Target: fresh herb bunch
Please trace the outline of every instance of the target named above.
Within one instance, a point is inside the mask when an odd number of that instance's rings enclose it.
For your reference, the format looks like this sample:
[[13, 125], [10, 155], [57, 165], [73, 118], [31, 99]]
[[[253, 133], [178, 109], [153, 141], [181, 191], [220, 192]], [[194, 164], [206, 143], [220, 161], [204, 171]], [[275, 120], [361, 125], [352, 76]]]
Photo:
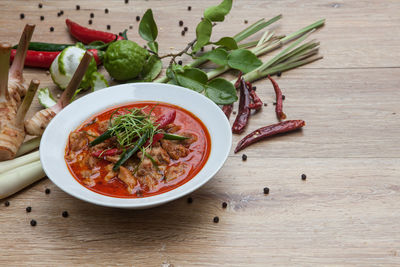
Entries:
[[147, 114], [144, 113], [143, 109], [135, 108], [133, 109], [128, 109], [128, 113], [116, 116], [112, 115], [110, 119], [111, 125], [109, 129], [111, 136], [115, 136], [120, 146], [124, 148], [132, 146], [136, 141], [136, 139], [140, 139], [144, 134], [147, 134], [151, 141], [155, 133], [157, 133], [157, 127], [151, 119], [151, 111]]
[[[217, 104], [224, 105], [238, 101], [237, 93], [233, 81], [228, 81], [218, 76], [231, 69], [241, 71], [245, 80], [251, 82], [275, 73], [289, 70], [322, 58], [318, 53], [319, 42], [313, 40], [305, 44], [301, 44], [308, 36], [312, 32], [324, 24], [324, 19], [318, 21], [287, 36], [278, 36], [273, 32], [266, 31], [258, 41], [244, 43], [240, 42], [282, 18], [281, 14], [267, 21], [261, 19], [233, 37], [223, 37], [216, 41], [211, 41], [212, 29], [216, 22], [222, 22], [230, 11], [232, 7], [232, 0], [223, 0], [219, 5], [210, 7], [205, 10], [202, 19], [196, 27], [196, 38], [191, 42], [180, 52], [163, 55], [159, 55], [157, 39], [158, 32], [151, 8], [146, 11], [139, 25], [139, 34], [147, 43], [149, 50], [152, 54], [149, 58], [140, 78], [129, 82], [135, 82], [152, 81], [160, 74], [162, 67], [161, 59], [169, 57], [171, 58], [165, 77], [154, 81], [179, 85], [191, 89], [200, 93], [204, 92], [206, 96]], [[263, 63], [258, 57], [280, 48], [291, 42], [293, 42], [270, 60]], [[197, 67], [210, 60], [219, 66], [207, 73]], [[191, 56], [195, 60], [184, 66], [177, 64], [175, 59], [183, 55]], [[210, 45], [217, 46], [213, 50], [199, 55], [199, 51], [204, 47]]]

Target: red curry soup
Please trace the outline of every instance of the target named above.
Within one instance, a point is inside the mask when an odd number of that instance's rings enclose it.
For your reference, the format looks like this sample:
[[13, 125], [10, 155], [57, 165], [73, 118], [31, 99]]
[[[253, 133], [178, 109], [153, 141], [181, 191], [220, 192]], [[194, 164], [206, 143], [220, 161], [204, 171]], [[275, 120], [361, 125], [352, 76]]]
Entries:
[[81, 184], [92, 191], [109, 196], [123, 198], [147, 197], [163, 193], [174, 189], [187, 182], [197, 174], [205, 164], [209, 156], [211, 148], [210, 136], [206, 127], [195, 115], [180, 107], [165, 103], [147, 101], [145, 102], [137, 102], [108, 109], [92, 117], [70, 133], [65, 152], [65, 159], [72, 176]]

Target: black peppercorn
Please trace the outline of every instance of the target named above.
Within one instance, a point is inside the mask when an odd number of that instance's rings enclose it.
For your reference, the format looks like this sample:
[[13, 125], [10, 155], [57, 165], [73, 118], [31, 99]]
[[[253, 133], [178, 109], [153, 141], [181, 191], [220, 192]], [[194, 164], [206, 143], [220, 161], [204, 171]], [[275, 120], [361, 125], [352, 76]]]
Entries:
[[53, 32], [54, 31], [54, 27], [50, 27], [50, 32]]
[[25, 14], [23, 13], [20, 14], [20, 19], [24, 19], [25, 18]]
[[247, 156], [248, 155], [244, 154], [242, 156], [242, 161], [246, 161], [247, 160]]
[[285, 100], [285, 95], [282, 95], [282, 100]]
[[62, 217], [67, 218], [69, 215], [70, 214], [66, 211], [63, 211], [62, 213]]
[[282, 72], [277, 72], [277, 76], [280, 77], [282, 74]]
[[187, 204], [188, 202], [189, 204], [193, 202], [193, 198], [191, 197], [190, 196], [187, 200]]
[[264, 103], [265, 108], [267, 105], [267, 103]]
[[213, 219], [214, 224], [215, 223], [218, 223], [219, 221], [219, 217], [217, 216], [216, 215]]
[[88, 21], [89, 26], [90, 25], [94, 22], [90, 19], [89, 21]]
[[256, 91], [257, 87], [255, 85], [254, 87], [253, 85], [252, 90]]
[[227, 208], [227, 203], [225, 202], [223, 202], [222, 205], [223, 208]]
[[5, 201], [4, 205], [7, 207], [10, 206], [10, 202], [9, 201]]
[[178, 63], [180, 65], [184, 64], [183, 63], [182, 60], [179, 60]]
[[201, 47], [200, 51], [203, 52], [204, 52], [204, 47]]
[[185, 31], [182, 31], [181, 34], [183, 37], [185, 35]]
[[42, 3], [39, 3], [38, 6], [40, 8], [44, 7], [43, 6]]
[[140, 21], [140, 16], [136, 16], [136, 21]]
[[191, 11], [192, 7], [190, 6], [188, 6], [187, 10], [188, 8], [188, 11]]
[[133, 26], [131, 25], [130, 24], [129, 29], [133, 29]]
[[60, 13], [61, 16], [62, 14], [63, 16], [64, 12], [62, 9], [59, 13]]
[[80, 10], [80, 5], [76, 5], [76, 10]]
[[244, 20], [244, 23], [247, 24], [248, 22], [248, 20]]
[[276, 102], [273, 102], [273, 105], [276, 105]]
[[109, 11], [106, 7], [105, 12], [107, 15], [109, 12]]
[[51, 190], [48, 188], [45, 189], [45, 194], [50, 194]]
[[233, 111], [233, 115], [236, 115], [237, 112], [235, 111]]
[[263, 190], [264, 194], [269, 194], [269, 188], [267, 187], [266, 186]]
[[94, 18], [94, 13], [90, 13], [90, 18]]
[[307, 177], [306, 174], [302, 174], [301, 177], [302, 180], [306, 180]]
[[34, 226], [38, 225], [37, 224], [36, 220], [31, 220], [30, 223], [30, 225], [34, 227]]
[[188, 27], [185, 26], [184, 29], [184, 31], [188, 32], [186, 31], [188, 31]]
[[40, 16], [40, 20], [43, 21], [44, 20], [44, 16]]
[[129, 2], [129, 0], [125, 0], [125, 4], [128, 4]]
[[179, 22], [179, 26], [183, 26], [183, 21], [181, 19]]
[[111, 29], [111, 25], [107, 25], [107, 30], [110, 30]]
[[27, 208], [26, 206], [26, 212], [28, 212], [28, 213], [32, 211], [32, 209], [29, 205]]
[[60, 11], [59, 13], [58, 11], [57, 16], [60, 17], [61, 15]]

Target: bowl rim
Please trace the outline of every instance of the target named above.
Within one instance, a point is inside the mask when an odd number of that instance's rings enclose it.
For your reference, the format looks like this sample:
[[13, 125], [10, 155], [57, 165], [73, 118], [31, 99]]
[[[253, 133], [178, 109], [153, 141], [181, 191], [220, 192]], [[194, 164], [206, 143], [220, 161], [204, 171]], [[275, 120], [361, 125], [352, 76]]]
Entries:
[[[225, 162], [230, 152], [232, 144], [232, 135], [229, 122], [221, 109], [213, 102], [208, 98], [201, 94], [189, 89], [174, 85], [157, 83], [132, 83], [113, 86], [88, 94], [76, 100], [59, 112], [51, 121], [44, 132], [40, 144], [39, 152], [43, 169], [51, 181], [58, 187], [65, 192], [81, 200], [102, 206], [118, 208], [143, 209], [161, 205], [179, 198], [191, 193], [201, 187], [215, 176]], [[91, 111], [91, 113], [84, 116], [86, 119], [110, 107], [116, 106], [127, 103], [132, 103], [142, 101], [159, 101], [176, 105], [190, 112], [200, 119], [206, 127], [210, 135], [211, 141], [211, 148], [209, 157], [200, 171], [186, 183], [176, 188], [166, 192], [152, 196], [141, 198], [119, 198], [103, 195], [93, 191], [83, 186], [72, 176], [67, 167], [63, 156], [64, 166], [67, 170], [70, 177], [90, 194], [80, 193], [61, 182], [59, 176], [56, 176], [54, 168], [49, 165], [51, 161], [49, 154], [46, 154], [50, 141], [48, 137], [56, 130], [52, 129], [61, 123], [58, 121], [89, 100], [104, 97], [117, 91], [122, 89], [130, 93], [129, 89], [130, 87], [132, 92], [143, 90], [143, 86], [147, 90], [165, 90], [169, 88], [173, 93], [179, 92], [186, 96], [176, 101], [179, 102], [186, 98], [191, 98], [196, 100], [196, 102], [208, 105], [205, 109], [213, 109], [209, 121], [218, 120], [219, 126], [225, 133], [230, 133], [226, 137], [225, 146], [219, 146], [215, 144], [213, 139], [214, 129], [209, 128], [210, 122], [200, 118], [206, 115], [199, 116], [195, 111], [176, 103], [171, 103], [165, 100], [143, 99], [132, 99], [95, 108], [97, 111]], [[212, 166], [209, 167], [211, 156], [216, 149], [223, 149], [217, 153], [221, 153], [220, 158], [217, 162], [212, 162]], [[196, 183], [191, 182], [197, 178], [207, 166], [211, 169], [201, 180], [196, 180]], [[64, 155], [66, 140], [63, 140], [62, 150]], [[74, 121], [80, 125], [85, 119], [76, 122], [76, 118]], [[66, 129], [67, 133], [67, 138], [72, 130]], [[98, 197], [91, 198], [92, 193], [97, 195]], [[73, 131], [76, 127], [69, 126]], [[109, 202], [103, 199], [113, 199]], [[145, 199], [147, 201], [138, 201]], [[114, 201], [117, 199], [121, 201]]]

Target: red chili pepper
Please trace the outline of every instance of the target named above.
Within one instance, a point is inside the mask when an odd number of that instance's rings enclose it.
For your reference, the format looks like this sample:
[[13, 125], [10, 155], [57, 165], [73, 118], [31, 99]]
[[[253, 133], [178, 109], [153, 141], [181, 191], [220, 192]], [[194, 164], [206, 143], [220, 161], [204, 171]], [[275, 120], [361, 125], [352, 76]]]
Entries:
[[162, 129], [166, 127], [166, 126], [174, 121], [176, 116], [176, 112], [174, 109], [172, 112], [165, 114], [160, 117], [156, 120], [156, 122], [158, 125], [158, 129]]
[[103, 150], [93, 152], [92, 155], [92, 156], [96, 157], [105, 156], [112, 156], [117, 155], [122, 153], [122, 151], [116, 148], [111, 149]]
[[260, 128], [254, 131], [246, 136], [240, 141], [239, 142], [234, 152], [236, 153], [250, 145], [261, 140], [274, 135], [291, 131], [298, 129], [304, 126], [305, 122], [302, 120], [290, 120], [286, 121], [271, 125]]
[[95, 41], [101, 41], [105, 43], [108, 43], [117, 40], [123, 40], [125, 39], [121, 36], [107, 32], [100, 31], [87, 28], [76, 23], [68, 19], [66, 19], [66, 23], [69, 30], [72, 36], [76, 38], [79, 41], [85, 43], [83, 44], [88, 44]]
[[276, 96], [276, 104], [275, 111], [278, 118], [278, 120], [282, 120], [286, 119], [286, 115], [283, 111], [282, 109], [283, 105], [282, 93], [280, 88], [276, 81], [271, 78], [269, 74], [268, 76], [269, 81], [270, 80], [273, 85]]
[[246, 82], [247, 88], [249, 91], [251, 98], [253, 102], [249, 106], [250, 109], [253, 109], [257, 111], [260, 109], [261, 109], [262, 105], [263, 104], [261, 100], [258, 96], [253, 88], [251, 83], [250, 82]]
[[[54, 60], [61, 52], [61, 51], [50, 52], [44, 51], [38, 51], [28, 50], [26, 56], [24, 64], [24, 66], [43, 68], [50, 68], [51, 65]], [[99, 56], [99, 51], [95, 49], [89, 49], [88, 51], [92, 53], [97, 64], [101, 64], [101, 60]], [[16, 49], [12, 49], [11, 52], [11, 56], [10, 58], [11, 62], [12, 62], [16, 54]]]
[[235, 83], [234, 85], [236, 89], [237, 88], [241, 85], [240, 84], [242, 76], [242, 72], [239, 72], [238, 78]]
[[[164, 134], [162, 133], [157, 133], [155, 134], [154, 134], [152, 143], [150, 144], [153, 145], [164, 137]], [[147, 140], [144, 146], [145, 147], [149, 145], [149, 140]]]
[[228, 120], [229, 120], [231, 113], [233, 109], [233, 104], [228, 104], [230, 105], [224, 105], [222, 108], [222, 110], [225, 114]]
[[239, 134], [243, 132], [248, 122], [248, 121], [250, 114], [250, 110], [249, 106], [251, 102], [249, 90], [246, 87], [246, 85], [244, 80], [242, 77], [241, 82], [240, 91], [239, 110], [236, 118], [232, 128], [232, 132], [235, 133]]

